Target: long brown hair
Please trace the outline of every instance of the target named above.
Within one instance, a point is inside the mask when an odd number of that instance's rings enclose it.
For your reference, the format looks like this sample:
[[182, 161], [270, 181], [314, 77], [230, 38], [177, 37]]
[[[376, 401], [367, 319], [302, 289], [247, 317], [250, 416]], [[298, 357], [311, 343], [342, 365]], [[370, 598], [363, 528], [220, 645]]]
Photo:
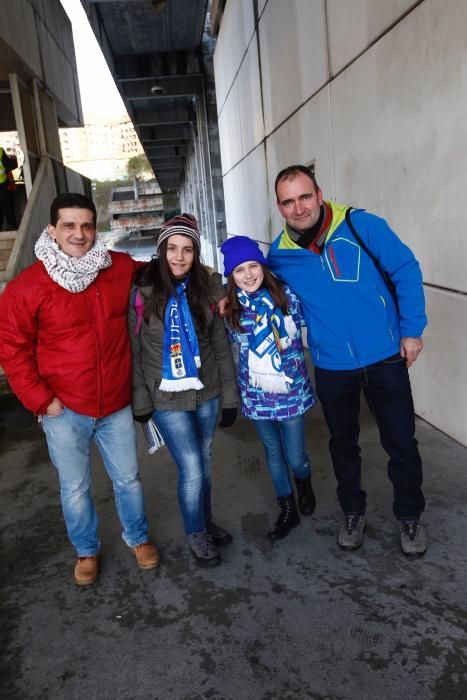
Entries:
[[[135, 276], [136, 286], [152, 286], [150, 297], [145, 298], [144, 311], [144, 318], [147, 323], [153, 314], [163, 321], [167, 304], [171, 296], [177, 296], [176, 291], [177, 280], [172, 276], [167, 260], [167, 246], [169, 238], [160, 245], [159, 252], [159, 258], [153, 260], [146, 265], [138, 269]], [[196, 246], [193, 246], [194, 250], [193, 264], [189, 273], [189, 280], [186, 290], [187, 299], [196, 327], [201, 330], [205, 330], [208, 320], [206, 314], [206, 302], [212, 302], [209, 281], [209, 274], [200, 261], [199, 253]]]
[[[288, 306], [283, 283], [273, 275], [267, 266], [261, 264], [264, 276], [261, 287], [266, 289], [273, 299], [275, 306], [279, 307], [284, 315], [288, 313]], [[236, 330], [241, 331], [240, 317], [242, 308], [238, 300], [236, 290], [236, 285], [233, 278], [232, 272], [227, 278], [227, 305], [225, 311], [225, 317], [229, 325]]]

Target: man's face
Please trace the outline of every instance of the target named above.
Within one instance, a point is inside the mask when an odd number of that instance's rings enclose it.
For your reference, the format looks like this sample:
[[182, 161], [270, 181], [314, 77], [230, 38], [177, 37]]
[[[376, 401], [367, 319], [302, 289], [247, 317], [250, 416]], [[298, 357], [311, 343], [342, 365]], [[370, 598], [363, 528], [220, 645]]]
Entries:
[[315, 225], [319, 219], [320, 213], [320, 208], [323, 201], [322, 193], [320, 188], [316, 189], [311, 179], [303, 173], [299, 173], [291, 179], [285, 179], [280, 181], [277, 186], [277, 205], [280, 212], [288, 225], [297, 231], [301, 233]]
[[87, 209], [74, 207], [72, 208], [60, 208], [58, 214], [58, 220], [56, 226], [49, 225], [48, 228], [49, 235], [55, 240], [61, 250], [66, 254], [72, 257], [82, 257], [90, 250], [94, 243], [96, 234], [96, 230], [93, 217], [93, 212]]

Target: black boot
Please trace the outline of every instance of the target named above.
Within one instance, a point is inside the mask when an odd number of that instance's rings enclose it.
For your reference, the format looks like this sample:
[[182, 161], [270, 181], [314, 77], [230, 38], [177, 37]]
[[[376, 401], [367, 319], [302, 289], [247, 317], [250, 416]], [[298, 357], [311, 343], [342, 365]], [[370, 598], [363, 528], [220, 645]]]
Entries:
[[310, 515], [314, 512], [316, 505], [316, 501], [311, 482], [311, 477], [309, 477], [302, 479], [295, 477], [295, 481], [297, 488], [297, 499], [299, 511], [303, 515]]
[[268, 538], [272, 541], [281, 539], [287, 536], [292, 528], [300, 524], [300, 520], [295, 501], [294, 495], [293, 493], [288, 496], [277, 498], [281, 510], [275, 524], [274, 529], [267, 534]]
[[213, 541], [216, 546], [224, 546], [232, 542], [232, 535], [224, 529], [214, 523], [210, 514], [206, 518], [206, 524], [205, 526], [208, 533], [211, 537]]

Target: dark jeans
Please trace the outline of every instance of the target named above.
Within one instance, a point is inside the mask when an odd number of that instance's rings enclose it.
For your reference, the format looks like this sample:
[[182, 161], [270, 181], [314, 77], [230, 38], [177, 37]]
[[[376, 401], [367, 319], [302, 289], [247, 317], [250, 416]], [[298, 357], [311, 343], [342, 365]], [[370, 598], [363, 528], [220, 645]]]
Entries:
[[362, 389], [379, 427], [381, 444], [389, 456], [388, 473], [394, 489], [393, 512], [398, 519], [418, 518], [426, 505], [421, 488], [422, 482], [422, 464], [415, 437], [415, 420], [413, 402], [409, 377], [405, 362], [398, 354], [383, 361], [355, 370], [326, 370], [315, 367], [316, 388], [331, 435], [329, 446], [337, 482], [337, 495], [344, 513], [365, 513], [366, 493], [361, 487], [361, 460], [358, 442], [359, 429], [360, 394]]
[[4, 218], [7, 229], [5, 230], [16, 230], [17, 226], [14, 208], [14, 200], [12, 192], [8, 190], [7, 183], [0, 183], [0, 232], [3, 228]]

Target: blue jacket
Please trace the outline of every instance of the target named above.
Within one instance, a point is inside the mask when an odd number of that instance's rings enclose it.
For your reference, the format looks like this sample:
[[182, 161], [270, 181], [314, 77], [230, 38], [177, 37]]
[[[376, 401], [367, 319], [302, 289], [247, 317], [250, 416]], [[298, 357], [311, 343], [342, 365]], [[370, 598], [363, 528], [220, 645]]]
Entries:
[[232, 343], [237, 344], [239, 349], [239, 358], [237, 370], [237, 380], [240, 391], [242, 414], [253, 420], [270, 420], [283, 421], [302, 414], [315, 404], [315, 398], [305, 363], [303, 346], [301, 336], [301, 327], [303, 323], [303, 318], [297, 297], [286, 287], [285, 288], [289, 313], [292, 317], [297, 328], [297, 333], [290, 346], [281, 351], [281, 363], [285, 374], [293, 379], [289, 393], [285, 394], [270, 393], [249, 384], [248, 355], [249, 346], [248, 338], [255, 327], [255, 313], [249, 309], [242, 309], [240, 320], [242, 332], [228, 328], [229, 335]]
[[270, 269], [294, 291], [301, 303], [308, 332], [308, 342], [314, 364], [320, 368], [337, 370], [356, 369], [382, 360], [400, 352], [400, 337], [420, 337], [427, 323], [420, 267], [412, 252], [396, 235], [384, 220], [363, 210], [352, 211], [352, 222], [362, 240], [378, 260], [395, 284], [399, 307], [398, 315], [392, 296], [370, 257], [361, 249], [345, 222], [346, 206], [327, 201], [333, 212], [333, 220], [321, 255], [299, 247], [288, 234], [286, 227], [274, 241], [268, 255]]

